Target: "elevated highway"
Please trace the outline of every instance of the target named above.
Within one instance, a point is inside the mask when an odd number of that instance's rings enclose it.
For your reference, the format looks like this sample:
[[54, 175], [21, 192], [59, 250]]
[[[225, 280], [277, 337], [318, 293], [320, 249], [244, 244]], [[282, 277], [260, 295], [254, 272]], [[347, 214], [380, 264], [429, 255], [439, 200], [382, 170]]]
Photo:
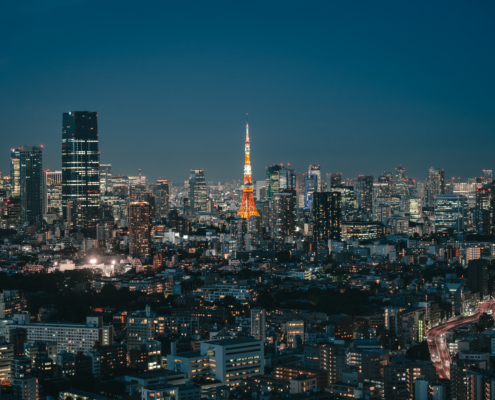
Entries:
[[439, 377], [443, 379], [450, 379], [450, 371], [451, 359], [446, 339], [446, 333], [455, 328], [464, 324], [478, 321], [481, 314], [486, 313], [493, 313], [495, 310], [495, 301], [489, 301], [480, 304], [478, 308], [473, 315], [466, 317], [457, 316], [450, 319], [444, 324], [438, 326], [430, 330], [426, 335], [432, 362], [436, 369]]

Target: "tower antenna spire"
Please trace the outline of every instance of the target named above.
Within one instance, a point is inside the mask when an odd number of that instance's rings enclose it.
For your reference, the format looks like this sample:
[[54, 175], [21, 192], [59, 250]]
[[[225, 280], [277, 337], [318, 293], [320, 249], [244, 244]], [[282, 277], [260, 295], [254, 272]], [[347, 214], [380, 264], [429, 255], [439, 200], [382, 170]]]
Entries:
[[253, 185], [251, 165], [250, 156], [250, 143], [249, 134], [248, 113], [246, 113], [246, 131], [245, 154], [244, 177], [243, 194], [241, 204], [238, 214], [241, 218], [248, 219], [252, 216], [259, 216], [259, 213], [256, 207], [254, 199], [253, 192], [254, 185]]

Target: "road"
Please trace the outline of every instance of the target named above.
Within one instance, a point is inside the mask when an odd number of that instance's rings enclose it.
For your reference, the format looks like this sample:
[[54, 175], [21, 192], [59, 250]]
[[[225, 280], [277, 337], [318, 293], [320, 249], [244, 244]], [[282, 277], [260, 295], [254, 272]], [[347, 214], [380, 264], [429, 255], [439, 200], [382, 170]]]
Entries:
[[492, 313], [495, 311], [495, 301], [491, 301], [487, 302], [481, 303], [473, 316], [465, 317], [456, 316], [452, 318], [447, 322], [432, 329], [426, 334], [432, 362], [437, 370], [437, 375], [442, 379], [450, 379], [450, 368], [451, 360], [446, 339], [446, 332], [464, 324], [477, 321], [480, 315], [485, 312]]

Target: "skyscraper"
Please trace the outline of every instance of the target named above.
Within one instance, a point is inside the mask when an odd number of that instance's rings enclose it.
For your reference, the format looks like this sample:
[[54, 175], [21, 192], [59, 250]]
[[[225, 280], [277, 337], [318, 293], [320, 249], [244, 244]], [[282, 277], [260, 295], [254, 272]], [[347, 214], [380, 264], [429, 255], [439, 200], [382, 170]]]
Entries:
[[393, 183], [393, 191], [394, 193], [402, 198], [406, 198], [407, 196], [406, 182], [407, 178], [406, 174], [406, 170], [404, 167], [400, 166], [399, 167], [395, 169], [395, 175]]
[[111, 181], [112, 176], [111, 173], [111, 164], [100, 164], [100, 194], [104, 195], [108, 192], [112, 192]]
[[307, 208], [311, 208], [312, 206], [314, 193], [318, 191], [317, 190], [318, 179], [317, 175], [305, 175], [305, 190], [304, 207]]
[[443, 175], [443, 187], [445, 187], [444, 174], [442, 174], [443, 170], [435, 170], [434, 168], [430, 168], [428, 172], [427, 191], [427, 205], [431, 208], [434, 204], [434, 198], [442, 193], [442, 177]]
[[488, 261], [481, 259], [477, 259], [475, 260], [470, 260], [468, 263], [468, 286], [472, 293], [479, 293], [481, 300], [488, 300], [490, 293], [488, 282], [489, 280]]
[[43, 218], [43, 180], [42, 157], [42, 146], [27, 146], [20, 149], [20, 201], [21, 223], [25, 223], [41, 225]]
[[151, 210], [150, 205], [146, 202], [138, 201], [129, 203], [128, 214], [129, 240], [129, 254], [134, 257], [140, 257], [150, 255], [151, 235]]
[[273, 209], [271, 214], [273, 230], [272, 237], [280, 243], [285, 243], [286, 237], [294, 235], [296, 222], [296, 212], [295, 208], [296, 204], [296, 197], [291, 193], [276, 193], [272, 200], [272, 205]]
[[323, 183], [321, 179], [321, 174], [320, 165], [311, 165], [309, 166], [308, 175], [313, 175], [317, 177], [316, 190], [318, 192], [322, 192], [322, 189]]
[[465, 231], [465, 227], [467, 215], [467, 200], [466, 196], [451, 194], [442, 194], [435, 197], [434, 201], [435, 231], [437, 233], [450, 228], [457, 232]]
[[327, 173], [327, 188], [328, 192], [331, 188], [338, 186], [342, 184], [342, 173]]
[[492, 196], [493, 196], [491, 186], [485, 185], [482, 187], [477, 189], [476, 194], [476, 207], [473, 214], [473, 221], [476, 228], [479, 234], [485, 235], [489, 235], [491, 233], [493, 217]]
[[275, 164], [266, 168], [266, 174], [267, 199], [270, 200], [274, 195], [274, 194], [279, 192], [280, 188], [279, 177], [280, 179], [280, 171], [284, 168], [280, 165]]
[[154, 189], [154, 193], [156, 198], [157, 214], [160, 218], [167, 218], [169, 211], [169, 184], [167, 180], [161, 178], [157, 180], [157, 183]]
[[483, 178], [482, 180], [483, 184], [491, 185], [493, 180], [493, 174], [492, 170], [483, 170]]
[[189, 181], [189, 194], [190, 208], [194, 213], [198, 213], [207, 212], [207, 202], [206, 183], [203, 169], [191, 170]]
[[67, 202], [78, 203], [80, 207], [83, 220], [93, 220], [97, 218], [98, 214], [100, 191], [100, 184], [99, 173], [100, 161], [97, 116], [97, 112], [81, 111], [63, 113], [62, 152], [62, 203], [64, 216], [67, 220]]
[[374, 180], [373, 176], [366, 176], [360, 175], [358, 178], [358, 197], [357, 195], [358, 202], [358, 207], [360, 208], [370, 216], [372, 212], [372, 206], [373, 184]]
[[341, 225], [341, 193], [337, 192], [324, 192], [320, 193], [315, 193], [313, 200], [313, 241], [317, 242], [321, 240], [326, 241], [330, 239], [340, 241]]
[[296, 205], [299, 209], [305, 207], [305, 175], [303, 174], [297, 174], [296, 177], [296, 181], [295, 185], [296, 193], [297, 198]]
[[246, 130], [245, 153], [244, 178], [243, 192], [240, 209], [237, 215], [244, 219], [248, 219], [252, 216], [259, 216], [259, 212], [257, 210], [253, 194], [253, 186], [251, 165], [250, 156], [250, 145], [249, 130], [248, 121], [246, 121]]
[[47, 214], [62, 215], [62, 171], [44, 171], [44, 185], [43, 214]]
[[11, 191], [10, 198], [19, 198], [20, 194], [20, 149], [11, 149], [11, 157], [10, 180]]

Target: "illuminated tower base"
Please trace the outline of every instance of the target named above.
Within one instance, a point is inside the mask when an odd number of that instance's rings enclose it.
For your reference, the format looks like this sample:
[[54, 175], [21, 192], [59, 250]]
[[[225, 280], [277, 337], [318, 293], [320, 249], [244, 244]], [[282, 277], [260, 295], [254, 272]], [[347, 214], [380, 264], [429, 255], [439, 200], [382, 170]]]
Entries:
[[253, 189], [243, 188], [243, 195], [241, 205], [238, 214], [241, 218], [245, 218], [248, 219], [252, 216], [259, 216], [259, 212], [257, 210], [253, 194]]

